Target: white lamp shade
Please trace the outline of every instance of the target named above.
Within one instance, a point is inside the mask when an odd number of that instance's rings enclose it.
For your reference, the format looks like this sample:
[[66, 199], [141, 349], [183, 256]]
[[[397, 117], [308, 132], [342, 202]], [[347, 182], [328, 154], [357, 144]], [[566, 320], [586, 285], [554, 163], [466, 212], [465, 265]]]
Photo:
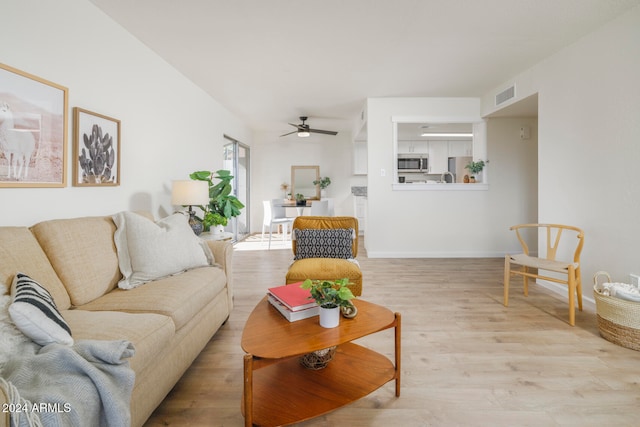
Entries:
[[188, 180], [179, 180], [177, 181], [173, 181], [172, 190], [172, 199], [171, 201], [172, 205], [209, 205], [209, 191], [208, 182], [204, 181]]

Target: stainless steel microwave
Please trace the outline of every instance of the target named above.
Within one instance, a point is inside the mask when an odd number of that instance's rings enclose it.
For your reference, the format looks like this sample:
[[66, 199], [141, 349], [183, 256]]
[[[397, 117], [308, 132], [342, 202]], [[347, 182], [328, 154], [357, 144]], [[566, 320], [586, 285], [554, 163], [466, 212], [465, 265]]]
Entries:
[[427, 158], [413, 157], [399, 157], [397, 160], [397, 167], [398, 171], [402, 171], [406, 172], [410, 171], [419, 172], [427, 169]]

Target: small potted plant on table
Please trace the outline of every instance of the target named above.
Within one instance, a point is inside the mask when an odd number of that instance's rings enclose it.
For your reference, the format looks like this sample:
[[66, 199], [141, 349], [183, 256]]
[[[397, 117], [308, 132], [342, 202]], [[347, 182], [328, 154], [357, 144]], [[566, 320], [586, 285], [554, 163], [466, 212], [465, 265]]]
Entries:
[[320, 307], [320, 326], [327, 328], [332, 328], [338, 326], [342, 307], [346, 308], [350, 310], [354, 307], [350, 300], [356, 298], [348, 287], [350, 284], [348, 278], [344, 278], [333, 281], [327, 280], [316, 280], [306, 279], [301, 286], [304, 289], [309, 289], [312, 297]]
[[482, 160], [480, 160], [476, 162], [475, 161], [471, 161], [464, 167], [470, 171], [471, 175], [468, 181], [472, 183], [476, 182], [476, 176], [478, 176], [485, 166], [485, 162]]
[[306, 199], [304, 195], [300, 193], [298, 193], [295, 195], [296, 205], [299, 206], [305, 206], [306, 204]]

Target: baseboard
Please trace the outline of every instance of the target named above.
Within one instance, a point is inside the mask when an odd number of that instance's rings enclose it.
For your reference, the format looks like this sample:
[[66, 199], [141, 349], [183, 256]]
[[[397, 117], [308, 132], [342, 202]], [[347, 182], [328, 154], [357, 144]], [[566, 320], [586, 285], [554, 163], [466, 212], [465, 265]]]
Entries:
[[[542, 280], [536, 280], [536, 284], [537, 284], [557, 294], [561, 295], [564, 299], [568, 298], [568, 294], [567, 287], [553, 282]], [[586, 288], [583, 282], [583, 303], [587, 302], [595, 306], [595, 298], [587, 296], [584, 292]]]
[[505, 252], [495, 251], [441, 251], [419, 252], [399, 252], [371, 251], [367, 250], [367, 257], [370, 258], [502, 258], [505, 256]]

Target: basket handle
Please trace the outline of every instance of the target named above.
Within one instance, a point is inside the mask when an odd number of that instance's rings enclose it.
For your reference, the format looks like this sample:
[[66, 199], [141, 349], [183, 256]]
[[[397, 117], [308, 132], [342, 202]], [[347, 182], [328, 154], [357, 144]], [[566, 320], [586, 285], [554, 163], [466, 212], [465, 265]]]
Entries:
[[[605, 283], [611, 283], [611, 279], [609, 274], [605, 271], [599, 271], [594, 274], [593, 280], [594, 282], [594, 290], [601, 292], [605, 291], [604, 286], [600, 286], [598, 282], [599, 277], [603, 276], [607, 278]], [[608, 292], [605, 293], [608, 294]]]
[[594, 285], [597, 285], [599, 276], [605, 276], [607, 280], [606, 282], [611, 283], [611, 278], [609, 274], [605, 271], [599, 271], [595, 273], [594, 276], [593, 281], [594, 279]]

